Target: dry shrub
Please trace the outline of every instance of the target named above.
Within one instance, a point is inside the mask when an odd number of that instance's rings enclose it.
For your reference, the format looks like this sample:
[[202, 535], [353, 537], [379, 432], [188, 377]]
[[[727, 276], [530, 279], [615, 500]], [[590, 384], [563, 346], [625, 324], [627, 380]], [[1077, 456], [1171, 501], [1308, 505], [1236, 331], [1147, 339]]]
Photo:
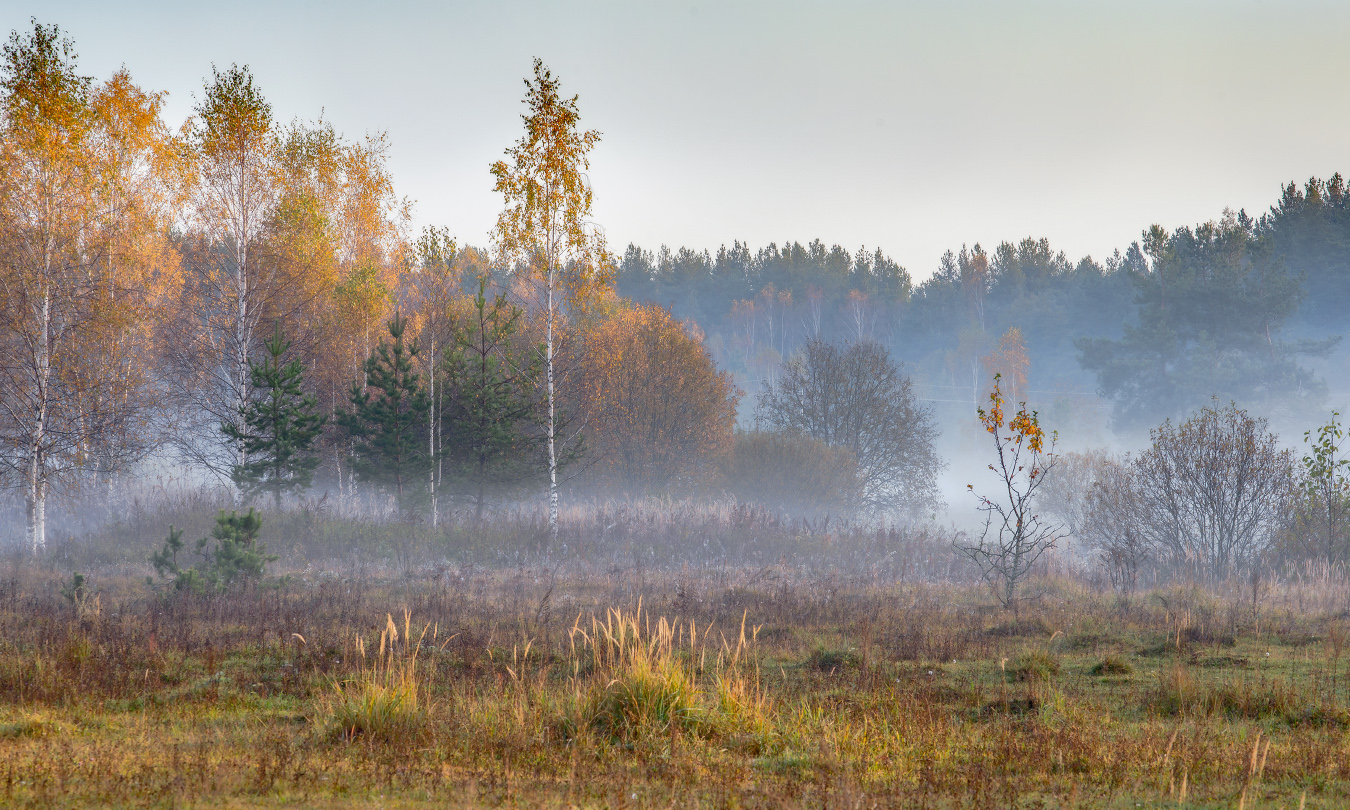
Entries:
[[1016, 679], [1021, 681], [1044, 682], [1060, 673], [1060, 664], [1057, 658], [1045, 651], [1039, 650], [1029, 650], [1019, 655], [1012, 664], [1011, 672]]
[[1132, 673], [1132, 667], [1122, 659], [1114, 655], [1107, 655], [1105, 658], [1089, 670], [1090, 674], [1097, 676], [1120, 675], [1126, 675]]

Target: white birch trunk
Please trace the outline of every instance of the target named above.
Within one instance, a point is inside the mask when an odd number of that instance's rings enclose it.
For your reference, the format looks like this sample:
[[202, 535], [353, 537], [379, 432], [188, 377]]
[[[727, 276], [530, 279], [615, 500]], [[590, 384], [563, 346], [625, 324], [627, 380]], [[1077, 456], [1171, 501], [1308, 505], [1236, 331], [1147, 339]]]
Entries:
[[436, 474], [438, 423], [437, 424], [438, 413], [436, 395], [436, 343], [433, 335], [430, 345], [430, 354], [428, 359], [430, 393], [428, 406], [429, 459], [432, 463], [429, 472], [429, 484], [431, 500], [431, 516], [433, 529], [438, 527], [438, 510], [436, 482]]
[[26, 509], [26, 534], [31, 553], [37, 555], [45, 546], [46, 467], [43, 450], [49, 392], [50, 366], [49, 336], [51, 312], [51, 295], [49, 286], [43, 293], [41, 310], [38, 314], [39, 330], [35, 363], [36, 403], [25, 493]]
[[557, 480], [556, 425], [554, 370], [554, 273], [552, 260], [547, 269], [547, 317], [546, 362], [547, 398], [548, 410], [547, 435], [549, 474], [549, 508], [550, 546], [556, 543], [558, 533], [559, 501]]

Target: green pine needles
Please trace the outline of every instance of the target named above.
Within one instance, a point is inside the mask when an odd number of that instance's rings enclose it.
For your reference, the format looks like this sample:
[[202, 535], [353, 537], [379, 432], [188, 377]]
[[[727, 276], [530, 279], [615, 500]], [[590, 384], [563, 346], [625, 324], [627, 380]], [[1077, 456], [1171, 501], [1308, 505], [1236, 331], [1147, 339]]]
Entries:
[[365, 385], [354, 381], [350, 397], [352, 412], [338, 414], [339, 423], [355, 441], [352, 467], [357, 476], [394, 494], [400, 514], [411, 515], [427, 493], [425, 486], [431, 467], [426, 437], [429, 400], [413, 364], [420, 351], [415, 341], [407, 345], [403, 340], [408, 320], [397, 314], [387, 325], [392, 342], [381, 340], [376, 351], [365, 363]]
[[202, 563], [188, 568], [183, 568], [177, 556], [185, 547], [181, 530], [170, 525], [168, 537], [160, 551], [152, 553], [150, 560], [161, 580], [171, 583], [174, 590], [201, 593], [222, 592], [261, 580], [266, 564], [276, 560], [276, 556], [267, 554], [265, 545], [258, 540], [262, 517], [251, 508], [244, 514], [220, 511], [210, 538], [202, 538], [196, 542], [196, 552], [202, 556]]
[[541, 427], [548, 403], [541, 394], [542, 354], [538, 347], [519, 344], [521, 310], [500, 293], [489, 300], [486, 278], [481, 278], [473, 309], [465, 323], [456, 324], [453, 341], [445, 350], [442, 366], [446, 396], [444, 450], [453, 478], [461, 485], [467, 498], [474, 504], [476, 518], [481, 518], [487, 499], [495, 492], [540, 476], [543, 468], [544, 436]]
[[267, 354], [260, 365], [251, 363], [253, 389], [263, 392], [263, 396], [240, 409], [243, 429], [225, 422], [220, 427], [225, 435], [241, 444], [248, 461], [233, 468], [232, 479], [246, 499], [251, 499], [266, 493], [272, 494], [275, 508], [280, 511], [284, 494], [306, 490], [311, 484], [320, 458], [311, 449], [327, 418], [315, 412], [317, 405], [314, 395], [302, 393], [303, 366], [297, 358], [283, 365], [282, 358], [292, 343], [284, 338], [279, 323], [273, 336], [264, 343]]

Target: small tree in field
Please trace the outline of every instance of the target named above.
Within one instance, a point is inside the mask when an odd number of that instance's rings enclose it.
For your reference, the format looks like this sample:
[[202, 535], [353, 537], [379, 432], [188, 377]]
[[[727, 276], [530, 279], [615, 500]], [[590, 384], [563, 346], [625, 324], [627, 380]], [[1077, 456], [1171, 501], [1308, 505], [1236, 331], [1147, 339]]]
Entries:
[[978, 409], [977, 413], [986, 430], [994, 439], [997, 461], [988, 468], [999, 477], [999, 492], [993, 496], [979, 495], [979, 509], [986, 516], [979, 544], [956, 547], [977, 565], [983, 579], [990, 584], [1003, 607], [1016, 609], [1019, 587], [1041, 557], [1055, 546], [1059, 526], [1047, 523], [1032, 509], [1038, 492], [1057, 460], [1054, 451], [1055, 434], [1051, 433], [1049, 449], [1045, 447], [1045, 434], [1039, 425], [1037, 412], [1027, 412], [1025, 403], [1021, 403], [1018, 412], [1005, 422], [1004, 417], [1005, 401], [1000, 389], [1001, 376], [995, 375], [993, 392], [989, 395], [989, 410]]
[[320, 459], [311, 449], [327, 418], [315, 412], [317, 405], [314, 396], [302, 393], [303, 365], [298, 359], [283, 364], [281, 358], [292, 344], [283, 337], [279, 323], [273, 337], [264, 343], [267, 353], [261, 364], [251, 363], [253, 389], [264, 392], [263, 398], [250, 401], [240, 412], [242, 428], [229, 422], [222, 423], [221, 428], [226, 436], [242, 445], [248, 462], [234, 466], [232, 479], [247, 499], [263, 493], [272, 493], [275, 508], [280, 511], [284, 493], [308, 489]]
[[1319, 555], [1332, 562], [1344, 561], [1346, 550], [1345, 535], [1346, 513], [1350, 506], [1350, 460], [1343, 456], [1345, 434], [1341, 424], [1337, 421], [1338, 413], [1333, 411], [1329, 422], [1318, 429], [1315, 441], [1311, 431], [1305, 432], [1304, 443], [1310, 445], [1310, 453], [1302, 458], [1301, 488], [1303, 497], [1302, 516], [1316, 538], [1314, 542]]
[[204, 558], [197, 566], [183, 568], [177, 556], [185, 547], [181, 530], [170, 526], [168, 538], [160, 551], [152, 553], [150, 560], [161, 580], [170, 583], [174, 590], [198, 593], [224, 592], [233, 588], [243, 588], [262, 579], [266, 564], [279, 558], [267, 553], [265, 545], [257, 538], [262, 525], [260, 516], [251, 507], [246, 514], [219, 512], [211, 537], [198, 539], [195, 550]]

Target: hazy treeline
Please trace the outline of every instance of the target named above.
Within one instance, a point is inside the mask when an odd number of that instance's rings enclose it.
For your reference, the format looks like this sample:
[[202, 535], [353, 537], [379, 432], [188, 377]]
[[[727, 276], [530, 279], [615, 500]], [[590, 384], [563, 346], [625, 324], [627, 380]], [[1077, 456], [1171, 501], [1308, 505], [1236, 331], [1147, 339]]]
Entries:
[[1203, 405], [1211, 395], [1275, 407], [1315, 403], [1326, 387], [1309, 369], [1308, 358], [1326, 354], [1350, 325], [1350, 314], [1342, 304], [1350, 290], [1350, 207], [1345, 180], [1336, 175], [1284, 187], [1277, 202], [1260, 218], [1228, 212], [1219, 220], [1169, 232], [1155, 225], [1129, 246], [1099, 261], [1087, 256], [1074, 262], [1043, 239], [1000, 244], [988, 251], [978, 243], [944, 255], [932, 276], [918, 284], [881, 251], [791, 242], [754, 251], [739, 243], [716, 252], [629, 247], [621, 261], [618, 287], [625, 295], [670, 305], [675, 314], [696, 319], [721, 363], [749, 388], [775, 375], [780, 363], [809, 340], [877, 340], [925, 380], [935, 398], [976, 400], [987, 387], [1002, 340], [1015, 328], [1028, 358], [1029, 385], [1038, 389], [1098, 390], [1115, 401], [1118, 427], [1143, 428]]
[[[961, 405], [982, 403], [996, 374], [1019, 436], [1040, 445], [1056, 429], [1020, 407], [1042, 384], [1091, 376], [1115, 405], [1116, 426], [1151, 430], [1151, 449], [1134, 457], [1070, 456], [1057, 464], [1052, 439], [1031, 473], [1064, 523], [1027, 540], [1024, 520], [1003, 521], [1018, 578], [1031, 572], [1025, 550], [1077, 535], [1121, 584], [1142, 576], [1228, 578], [1285, 558], [1345, 559], [1341, 514], [1349, 501], [1339, 423], [1312, 416], [1328, 388], [1309, 360], [1334, 351], [1346, 314], [1334, 304], [1345, 283], [1346, 190], [1340, 177], [1286, 188], [1280, 202], [1258, 220], [1241, 213], [1170, 233], [1157, 226], [1102, 265], [1086, 257], [1074, 264], [1043, 240], [948, 252], [935, 275], [918, 285], [882, 251], [806, 245], [649, 253], [633, 246], [615, 257], [589, 222], [591, 191], [581, 175], [599, 133], [580, 131], [578, 110], [541, 62], [527, 83], [525, 135], [491, 170], [506, 203], [489, 249], [458, 244], [444, 228], [409, 234], [409, 205], [395, 194], [382, 134], [351, 142], [323, 121], [280, 123], [248, 68], [213, 69], [189, 120], [173, 131], [160, 120], [164, 95], [139, 88], [124, 69], [105, 82], [79, 75], [72, 43], [37, 22], [4, 46], [0, 78], [0, 482], [29, 548], [44, 547], [49, 500], [68, 516], [76, 504], [107, 516], [167, 464], [220, 487], [235, 508], [324, 502], [341, 516], [394, 520], [449, 534], [549, 491], [550, 543], [559, 539], [557, 486], [579, 495], [672, 497], [759, 504], [789, 518], [862, 517], [876, 525], [943, 514], [933, 386]], [[1302, 460], [1284, 448], [1258, 415], [1281, 409], [1321, 437]], [[256, 541], [255, 516], [222, 513], [215, 561]], [[155, 563], [177, 581], [234, 575], [222, 568], [177, 569], [178, 536], [171, 532]], [[1015, 497], [1009, 515], [1040, 508], [1028, 490]], [[236, 560], [261, 572], [266, 555], [258, 549]]]

